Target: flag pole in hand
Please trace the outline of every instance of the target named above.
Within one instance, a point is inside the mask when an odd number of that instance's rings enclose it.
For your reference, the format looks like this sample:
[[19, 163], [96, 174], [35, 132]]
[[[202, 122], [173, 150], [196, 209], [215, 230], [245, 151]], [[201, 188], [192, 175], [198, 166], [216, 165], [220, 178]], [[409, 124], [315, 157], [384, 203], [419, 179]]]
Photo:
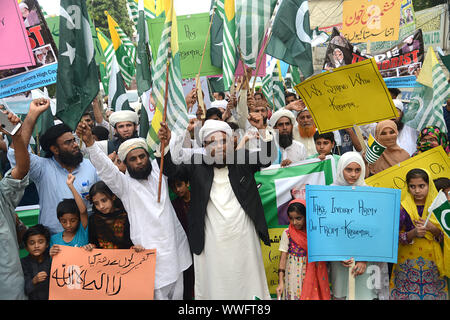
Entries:
[[[163, 121], [165, 124], [167, 117], [167, 111], [168, 93], [169, 71], [170, 62], [171, 56], [171, 46], [169, 46], [168, 50], [168, 54], [166, 66], [166, 76], [165, 91], [164, 104], [163, 117]], [[158, 203], [160, 203], [161, 193], [162, 178], [164, 161], [165, 145], [164, 143], [161, 143], [161, 154], [160, 171], [158, 189]], [[169, 39], [169, 44], [170, 42], [170, 37]]]

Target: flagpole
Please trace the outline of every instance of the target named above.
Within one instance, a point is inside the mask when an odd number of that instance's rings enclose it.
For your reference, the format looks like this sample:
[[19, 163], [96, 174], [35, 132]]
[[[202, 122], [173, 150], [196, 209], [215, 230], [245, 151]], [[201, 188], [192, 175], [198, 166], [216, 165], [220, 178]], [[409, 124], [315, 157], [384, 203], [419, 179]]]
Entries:
[[[169, 42], [168, 55], [166, 65], [166, 75], [165, 92], [164, 103], [163, 118], [163, 122], [166, 122], [167, 114], [168, 89], [169, 75], [169, 68], [171, 56], [171, 40], [169, 37]], [[159, 176], [158, 193], [158, 203], [160, 203], [161, 194], [162, 178], [164, 161], [165, 145], [163, 142], [161, 145], [161, 153], [160, 172]]]

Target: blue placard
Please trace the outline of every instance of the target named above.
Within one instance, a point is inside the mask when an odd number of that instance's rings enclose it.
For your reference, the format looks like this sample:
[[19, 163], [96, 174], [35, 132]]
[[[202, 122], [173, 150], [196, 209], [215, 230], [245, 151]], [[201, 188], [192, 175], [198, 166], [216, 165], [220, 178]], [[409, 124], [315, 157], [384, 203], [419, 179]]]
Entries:
[[397, 263], [401, 191], [396, 189], [367, 187], [322, 186], [314, 185], [306, 185], [308, 257], [309, 262], [320, 261], [343, 261], [354, 257], [355, 261], [386, 262]]

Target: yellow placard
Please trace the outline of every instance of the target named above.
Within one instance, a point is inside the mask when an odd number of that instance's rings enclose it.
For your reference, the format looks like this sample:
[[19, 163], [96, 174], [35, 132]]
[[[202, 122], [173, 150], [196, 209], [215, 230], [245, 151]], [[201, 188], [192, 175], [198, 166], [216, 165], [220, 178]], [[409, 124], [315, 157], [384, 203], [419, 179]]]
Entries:
[[394, 166], [382, 171], [377, 174], [370, 177], [365, 180], [366, 184], [370, 186], [377, 187], [402, 189], [402, 188], [406, 187], [406, 175], [409, 170], [416, 168], [425, 169], [431, 176], [430, 184], [432, 180], [441, 177], [450, 177], [450, 159], [441, 146], [439, 146], [413, 157]]
[[269, 233], [271, 245], [270, 247], [265, 245], [261, 241], [261, 246], [263, 259], [269, 291], [272, 297], [276, 297], [276, 289], [279, 284], [279, 277], [278, 272], [281, 253], [279, 250], [279, 241], [280, 243], [282, 233], [286, 228], [268, 228]]
[[316, 75], [295, 86], [296, 91], [302, 98], [309, 110], [320, 133], [328, 132], [351, 127], [354, 125], [361, 125], [396, 118], [398, 114], [390, 94], [380, 73], [374, 58], [338, 68]]
[[400, 11], [402, 0], [346, 0], [343, 5], [343, 24], [342, 33], [350, 42], [355, 43], [371, 41], [394, 41], [398, 40], [400, 23]]

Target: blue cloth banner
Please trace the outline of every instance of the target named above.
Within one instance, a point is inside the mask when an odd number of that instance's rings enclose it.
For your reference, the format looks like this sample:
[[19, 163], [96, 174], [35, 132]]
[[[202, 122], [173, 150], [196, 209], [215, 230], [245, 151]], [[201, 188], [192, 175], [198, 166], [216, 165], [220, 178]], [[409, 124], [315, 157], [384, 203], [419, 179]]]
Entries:
[[308, 256], [309, 262], [320, 261], [344, 261], [353, 257], [356, 261], [383, 262], [397, 263], [401, 191], [397, 189], [366, 187], [355, 187], [306, 185]]

